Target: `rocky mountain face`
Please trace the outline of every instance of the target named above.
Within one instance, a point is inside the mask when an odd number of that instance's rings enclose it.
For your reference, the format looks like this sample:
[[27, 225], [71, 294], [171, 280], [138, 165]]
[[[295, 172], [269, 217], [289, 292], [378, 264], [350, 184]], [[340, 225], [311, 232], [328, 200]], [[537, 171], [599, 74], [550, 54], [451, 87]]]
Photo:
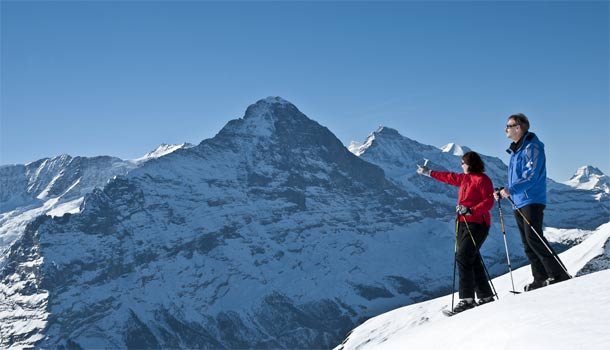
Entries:
[[[426, 295], [431, 290], [445, 287], [445, 281], [428, 281], [420, 288], [416, 282], [438, 267], [422, 265], [412, 277], [405, 273], [405, 267], [424, 257], [428, 248], [406, 255], [407, 247], [420, 240], [423, 232], [407, 233], [405, 228], [435, 214], [435, 208], [420, 198], [410, 195], [387, 180], [381, 169], [352, 155], [330, 131], [304, 116], [296, 107], [280, 99], [267, 99], [249, 107], [244, 117], [230, 122], [219, 134], [195, 147], [176, 151], [147, 163], [86, 196], [78, 215], [67, 214], [60, 218], [41, 217], [27, 227], [24, 235], [12, 246], [0, 276], [5, 286], [4, 322], [20, 308], [38, 308], [38, 327], [11, 338], [11, 343], [39, 339], [38, 347], [85, 347], [282, 348], [330, 346], [366, 314]], [[367, 276], [383, 267], [385, 280], [371, 285]], [[380, 258], [387, 254], [397, 257], [396, 263], [385, 268]]]
[[[66, 155], [43, 159], [24, 165], [10, 165], [0, 166], [0, 270], [9, 268], [12, 263], [27, 255], [37, 256], [35, 242], [24, 248], [22, 242], [31, 242], [32, 237], [25, 234], [27, 225], [42, 215], [61, 216], [67, 213], [78, 213], [85, 195], [97, 188], [102, 188], [115, 176], [124, 175], [147, 161], [188, 145], [175, 146], [164, 145], [143, 157], [133, 161], [106, 156], [92, 157], [73, 157]], [[34, 288], [35, 280], [22, 279], [23, 276], [14, 275], [0, 284], [0, 292], [5, 298], [0, 304], [0, 318], [2, 322], [0, 329], [2, 344], [9, 344], [17, 348], [22, 344], [29, 347], [42, 337], [41, 331], [46, 323], [44, 320], [47, 292]], [[28, 271], [36, 266], [23, 266]], [[45, 259], [41, 255], [36, 259]]]
[[[148, 161], [113, 178], [101, 189], [93, 189], [79, 205], [78, 214], [40, 215], [8, 244], [0, 264], [0, 319], [3, 347], [85, 348], [330, 348], [365, 318], [397, 307], [430, 298], [450, 291], [454, 236], [453, 211], [457, 190], [415, 174], [415, 163], [427, 157], [434, 168], [459, 169], [459, 156], [405, 138], [387, 127], [371, 135], [359, 157], [349, 152], [332, 133], [280, 98], [268, 98], [248, 107], [243, 118], [232, 120], [213, 138]], [[501, 233], [489, 237], [483, 252], [492, 275], [505, 271], [505, 256]], [[52, 187], [60, 180], [57, 175], [21, 197], [32, 198], [44, 193], [65, 193]], [[506, 170], [498, 159], [485, 157], [491, 178], [500, 181]], [[510, 242], [513, 266], [525, 259], [515, 235]]]
[[[0, 342], [3, 347], [30, 347], [43, 337], [42, 331], [46, 323], [45, 319], [47, 303], [48, 291], [39, 288], [41, 272], [39, 267], [44, 257], [40, 255], [38, 243], [26, 231], [26, 226], [40, 216], [50, 213], [77, 212], [84, 195], [97, 187], [103, 187], [113, 176], [123, 174], [134, 168], [133, 164], [111, 157], [100, 157], [88, 158], [63, 155], [57, 157], [44, 159], [24, 165], [8, 165], [0, 167], [0, 270], [5, 277], [0, 284], [0, 293], [2, 297], [0, 304]], [[18, 274], [15, 266], [21, 266]], [[18, 265], [20, 260], [25, 265]]]
[[610, 269], [610, 239], [608, 239], [603, 246], [603, 253], [588, 261], [582, 269], [578, 271], [577, 276], [581, 276], [600, 271]]

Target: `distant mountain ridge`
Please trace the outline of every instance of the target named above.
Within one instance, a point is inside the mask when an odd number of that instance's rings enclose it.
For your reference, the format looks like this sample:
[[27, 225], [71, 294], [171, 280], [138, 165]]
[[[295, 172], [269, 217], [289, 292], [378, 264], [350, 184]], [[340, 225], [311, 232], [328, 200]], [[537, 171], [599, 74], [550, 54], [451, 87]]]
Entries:
[[[425, 158], [429, 160], [428, 167], [433, 170], [461, 172], [461, 156], [471, 148], [451, 143], [441, 148], [425, 145], [403, 136], [395, 130], [387, 127], [382, 127], [370, 134], [365, 142], [356, 148], [352, 147], [352, 153], [384, 169], [387, 176], [408, 192], [416, 194], [441, 207], [449, 214], [455, 203], [457, 196], [456, 188], [415, 174], [416, 164], [422, 164]], [[561, 228], [578, 228], [593, 229], [610, 220], [610, 208], [608, 201], [610, 194], [607, 190], [608, 177], [597, 169], [589, 166], [580, 168], [572, 179], [564, 184], [547, 179], [548, 203], [545, 213], [545, 226]], [[504, 186], [507, 181], [508, 166], [498, 158], [480, 154], [486, 166], [486, 172], [496, 187]], [[491, 214], [495, 217], [495, 223], [500, 221], [495, 207]], [[503, 209], [508, 213], [511, 207], [507, 202]], [[515, 220], [507, 220], [508, 225], [513, 225]]]
[[112, 176], [125, 173], [136, 167], [131, 164], [118, 158], [103, 156], [90, 158], [82, 157], [72, 157], [67, 154], [55, 157], [42, 159], [25, 165], [6, 165], [0, 167], [0, 177], [2, 181], [0, 185], [0, 208], [2, 212], [8, 211], [16, 207], [31, 204], [37, 201], [43, 201], [48, 198], [61, 196], [72, 198], [82, 196], [97, 186], [103, 186]]
[[122, 175], [136, 168], [140, 164], [149, 160], [157, 158], [183, 148], [189, 148], [194, 145], [184, 143], [180, 145], [161, 144], [158, 148], [142, 157], [134, 160], [125, 160], [115, 157], [106, 156], [88, 157], [72, 156], [65, 154], [55, 157], [42, 159], [23, 165], [0, 165], [0, 212], [6, 212], [18, 207], [29, 205], [55, 197], [61, 197], [65, 200], [81, 197], [90, 192], [96, 187], [103, 187], [113, 176]]

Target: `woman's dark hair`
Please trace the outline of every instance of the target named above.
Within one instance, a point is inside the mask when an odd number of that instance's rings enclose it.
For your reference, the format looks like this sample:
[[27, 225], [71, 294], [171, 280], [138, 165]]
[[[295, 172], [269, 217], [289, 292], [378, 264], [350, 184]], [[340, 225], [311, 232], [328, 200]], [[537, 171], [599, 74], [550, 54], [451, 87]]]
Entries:
[[476, 152], [471, 151], [466, 153], [462, 156], [462, 160], [464, 164], [468, 165], [469, 169], [467, 170], [471, 173], [481, 173], [485, 172], [485, 168], [484, 163], [481, 158]]

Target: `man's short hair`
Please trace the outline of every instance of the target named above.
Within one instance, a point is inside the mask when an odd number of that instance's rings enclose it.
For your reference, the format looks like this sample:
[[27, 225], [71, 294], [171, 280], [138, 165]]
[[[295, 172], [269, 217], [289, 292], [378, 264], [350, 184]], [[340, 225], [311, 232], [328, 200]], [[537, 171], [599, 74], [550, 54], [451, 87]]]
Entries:
[[522, 130], [526, 133], [528, 132], [530, 126], [528, 118], [523, 114], [522, 113], [518, 113], [510, 116], [508, 120], [513, 119], [517, 124], [521, 126]]

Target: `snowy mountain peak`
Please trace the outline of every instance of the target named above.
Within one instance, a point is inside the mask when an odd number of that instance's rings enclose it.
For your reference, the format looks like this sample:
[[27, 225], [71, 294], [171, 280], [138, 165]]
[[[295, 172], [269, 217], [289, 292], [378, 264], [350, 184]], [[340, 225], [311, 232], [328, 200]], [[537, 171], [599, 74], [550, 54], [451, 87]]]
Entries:
[[402, 137], [398, 131], [398, 130], [390, 128], [386, 126], [380, 125], [375, 132], [377, 134], [385, 136], [400, 136]]
[[403, 137], [397, 130], [389, 127], [384, 126], [380, 126], [375, 133], [381, 135], [385, 137]]
[[232, 120], [221, 130], [215, 139], [224, 143], [247, 142], [252, 146], [261, 142], [269, 145], [273, 144], [293, 147], [299, 145], [305, 147], [325, 147], [324, 143], [329, 142], [333, 144], [332, 148], [345, 149], [338, 139], [327, 129], [305, 115], [293, 104], [279, 97], [270, 97], [258, 101], [247, 108], [243, 118]]
[[290, 102], [278, 96], [270, 96], [266, 98], [259, 101], [264, 103], [271, 104], [291, 105], [293, 104]]
[[464, 153], [471, 151], [468, 147], [461, 146], [454, 143], [450, 143], [440, 148], [442, 151], [456, 156], [460, 156], [464, 155]]
[[291, 103], [280, 97], [267, 97], [256, 102], [248, 107], [245, 114], [244, 119], [249, 118], [253, 118], [269, 116], [277, 113], [277, 109], [286, 109], [297, 110], [296, 106]]
[[[355, 141], [351, 141], [350, 145], [348, 149], [351, 153], [359, 157], [366, 152], [367, 149], [372, 146], [375, 140], [377, 133], [378, 132], [374, 132], [368, 135], [366, 142], [362, 143]], [[380, 130], [379, 128], [378, 131]]]
[[235, 136], [246, 137], [269, 138], [276, 132], [276, 121], [283, 120], [289, 121], [294, 119], [299, 120], [308, 119], [294, 105], [280, 97], [269, 97], [260, 100], [248, 107], [243, 118], [230, 121], [220, 132], [219, 135], [230, 138]]
[[380, 140], [384, 139], [391, 140], [401, 140], [406, 139], [397, 130], [389, 127], [383, 126], [379, 126], [378, 129], [370, 134], [369, 135], [364, 143], [360, 143], [353, 140], [348, 148], [350, 152], [357, 156], [360, 156], [366, 152], [375, 142], [375, 140]]
[[599, 169], [595, 167], [587, 165], [579, 168], [569, 181], [563, 183], [567, 185], [578, 189], [591, 190], [598, 190], [606, 193], [610, 193], [610, 178], [606, 175]]
[[579, 168], [570, 180], [577, 179], [581, 182], [585, 182], [589, 181], [592, 177], [600, 176], [604, 175], [602, 171], [595, 167], [588, 165], [589, 166], [584, 166]]

